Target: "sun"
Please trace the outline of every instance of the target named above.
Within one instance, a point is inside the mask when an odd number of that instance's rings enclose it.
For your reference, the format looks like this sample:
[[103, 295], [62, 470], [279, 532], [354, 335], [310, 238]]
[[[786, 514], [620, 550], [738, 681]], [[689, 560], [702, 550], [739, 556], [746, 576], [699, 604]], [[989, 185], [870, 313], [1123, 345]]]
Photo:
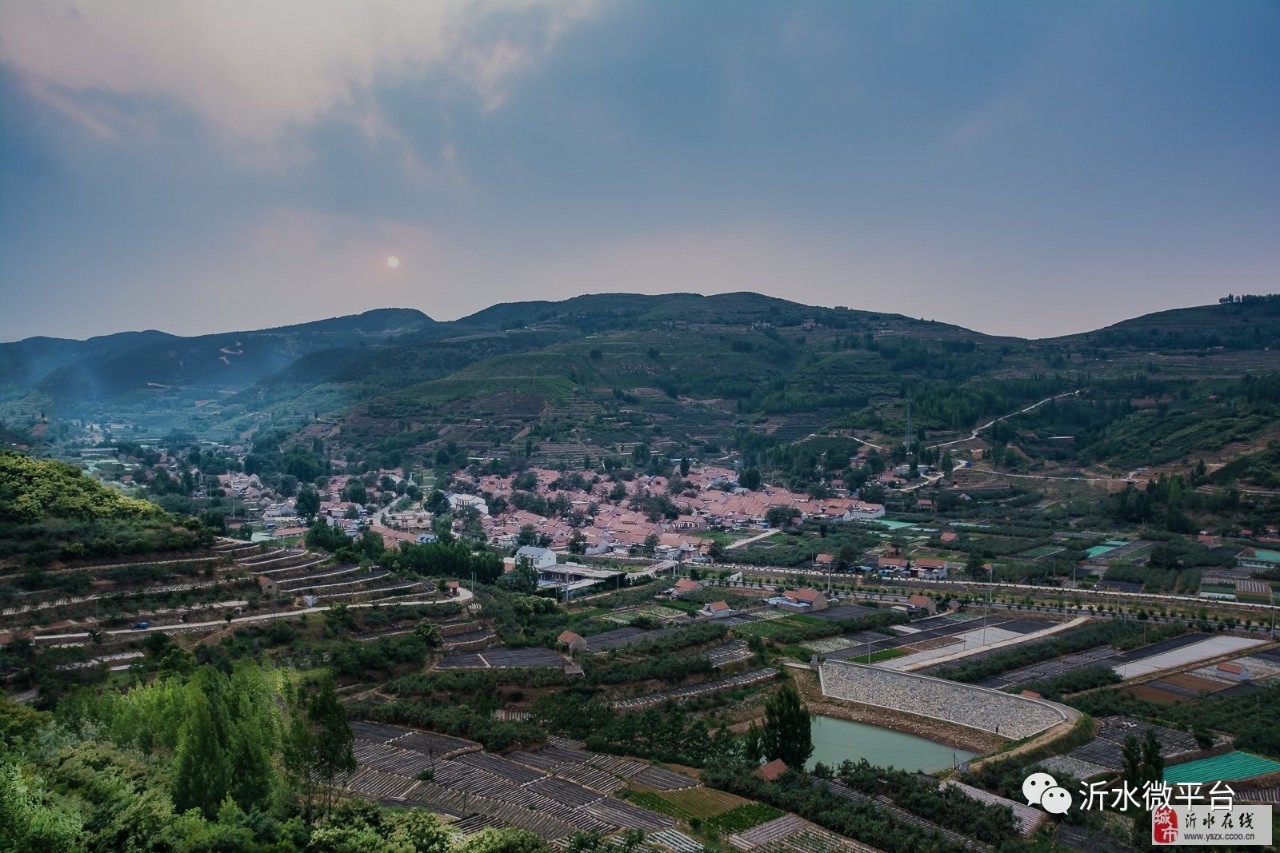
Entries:
[[400, 262], [399, 258], [395, 256], [389, 256], [386, 261], [387, 266], [394, 269], [399, 266]]

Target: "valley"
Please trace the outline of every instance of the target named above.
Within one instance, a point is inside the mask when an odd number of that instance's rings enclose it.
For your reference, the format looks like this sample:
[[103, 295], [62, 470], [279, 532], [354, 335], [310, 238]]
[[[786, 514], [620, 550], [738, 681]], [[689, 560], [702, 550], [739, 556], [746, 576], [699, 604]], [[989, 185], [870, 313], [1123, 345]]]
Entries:
[[[8, 732], [53, 732], [116, 774], [143, 760], [167, 769], [144, 786], [187, 805], [209, 833], [240, 826], [190, 791], [188, 749], [164, 708], [169, 696], [212, 707], [243, 690], [278, 696], [258, 769], [279, 809], [323, 809], [327, 825], [398, 827], [418, 813], [460, 839], [517, 831], [575, 851], [642, 845], [678, 853], [725, 849], [1088, 849], [1129, 839], [1144, 816], [1104, 807], [1055, 817], [1019, 801], [1023, 777], [1047, 771], [1072, 791], [1135, 781], [1115, 756], [1133, 734], [1148, 763], [1184, 783], [1179, 767], [1243, 767], [1230, 781], [1239, 802], [1270, 802], [1277, 776], [1275, 594], [1280, 582], [1280, 511], [1274, 465], [1280, 434], [1279, 301], [1269, 298], [1142, 317], [1098, 332], [1047, 341], [991, 338], [941, 324], [742, 295], [605, 296], [500, 306], [448, 324], [402, 310], [190, 341], [145, 333], [81, 342], [0, 344], [5, 442], [0, 484], [0, 670]], [[965, 757], [893, 770], [842, 759], [827, 745], [787, 762], [785, 731], [808, 731], [809, 712], [911, 735]], [[68, 752], [26, 752], [22, 772], [105, 809], [111, 800], [68, 769]], [[331, 762], [299, 772], [287, 745], [298, 720], [338, 737]], [[242, 811], [254, 805], [228, 776], [219, 790]]]

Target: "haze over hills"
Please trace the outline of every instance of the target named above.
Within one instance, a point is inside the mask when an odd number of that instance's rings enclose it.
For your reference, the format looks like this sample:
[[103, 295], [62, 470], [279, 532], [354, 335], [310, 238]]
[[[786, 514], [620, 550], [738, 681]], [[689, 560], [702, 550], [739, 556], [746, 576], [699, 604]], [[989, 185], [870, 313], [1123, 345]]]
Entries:
[[[1181, 402], [1223, 396], [1209, 385], [1280, 368], [1280, 299], [1264, 297], [1146, 315], [1088, 333], [1044, 340], [992, 337], [942, 323], [850, 309], [810, 306], [750, 293], [705, 296], [678, 293], [659, 296], [604, 294], [496, 305], [455, 321], [439, 322], [413, 309], [386, 309], [292, 326], [184, 338], [147, 330], [78, 341], [36, 338], [0, 345], [0, 410], [9, 428], [39, 427], [44, 418], [115, 423], [115, 438], [154, 436], [178, 428], [201, 437], [227, 439], [270, 428], [331, 442], [372, 463], [393, 465], [449, 448], [474, 456], [530, 455], [561, 465], [639, 442], [680, 453], [713, 447], [773, 447], [817, 433], [856, 431], [866, 437], [902, 435], [907, 395], [914, 399], [914, 427], [938, 438], [964, 435], [983, 420], [1053, 395], [1080, 390], [1097, 398]], [[1261, 422], [1216, 434], [1256, 440], [1275, 426]], [[1044, 424], [1072, 436], [1086, 429], [1077, 423]], [[1190, 421], [1215, 417], [1203, 408], [1183, 413]], [[1205, 446], [1177, 441], [1178, 452]]]

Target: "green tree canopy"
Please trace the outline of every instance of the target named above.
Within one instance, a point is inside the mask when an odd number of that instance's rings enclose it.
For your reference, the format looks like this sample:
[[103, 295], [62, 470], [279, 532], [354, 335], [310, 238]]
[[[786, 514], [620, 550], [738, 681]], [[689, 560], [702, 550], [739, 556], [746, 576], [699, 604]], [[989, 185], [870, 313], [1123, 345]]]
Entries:
[[765, 723], [760, 735], [765, 760], [782, 759], [791, 769], [802, 770], [814, 749], [811, 732], [811, 722], [808, 710], [802, 703], [800, 695], [793, 683], [787, 683], [772, 695], [765, 703]]

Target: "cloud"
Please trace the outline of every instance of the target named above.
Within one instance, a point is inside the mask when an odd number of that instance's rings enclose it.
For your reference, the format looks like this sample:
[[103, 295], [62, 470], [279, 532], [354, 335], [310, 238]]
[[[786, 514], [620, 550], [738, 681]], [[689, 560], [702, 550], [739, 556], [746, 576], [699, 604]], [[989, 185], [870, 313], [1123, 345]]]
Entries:
[[211, 124], [225, 139], [242, 148], [277, 145], [286, 133], [334, 115], [359, 124], [379, 121], [375, 86], [432, 77], [466, 87], [489, 111], [503, 104], [510, 79], [544, 58], [564, 32], [591, 12], [593, 0], [495, 2], [491, 0], [368, 0], [356, 4], [334, 0], [257, 0], [253, 2], [213, 3], [196, 0], [138, 0], [127, 2], [12, 0], [0, 6], [0, 60], [18, 73], [34, 95], [102, 136], [130, 136], [126, 115], [108, 108], [112, 100], [125, 97], [179, 105]]

